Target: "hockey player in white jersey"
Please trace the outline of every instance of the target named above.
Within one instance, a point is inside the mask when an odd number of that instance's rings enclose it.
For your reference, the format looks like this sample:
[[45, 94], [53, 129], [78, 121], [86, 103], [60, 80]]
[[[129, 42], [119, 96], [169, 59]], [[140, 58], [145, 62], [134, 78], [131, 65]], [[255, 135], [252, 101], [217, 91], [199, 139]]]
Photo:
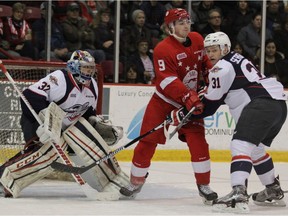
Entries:
[[[206, 92], [203, 97], [202, 102], [205, 106], [204, 112], [198, 116], [192, 116], [201, 118], [214, 114], [221, 104], [226, 104], [236, 122], [236, 126], [230, 146], [232, 157], [230, 172], [231, 172], [231, 181], [232, 191], [227, 195], [218, 199], [213, 201], [213, 210], [223, 212], [227, 211], [232, 212], [249, 212], [248, 204], [249, 196], [247, 193], [247, 181], [253, 167], [261, 182], [266, 188], [261, 192], [252, 194], [252, 198], [256, 204], [263, 205], [269, 205], [286, 206], [283, 200], [284, 194], [280, 186], [279, 177], [276, 177], [273, 162], [271, 156], [265, 151], [264, 147], [269, 147], [281, 128], [286, 119], [287, 113], [286, 101], [287, 99], [282, 85], [274, 78], [269, 78], [260, 73], [252, 63], [240, 54], [234, 52], [230, 52], [231, 44], [227, 35], [222, 32], [218, 32], [207, 35], [204, 41], [205, 49], [209, 59], [214, 64], [213, 68], [209, 70], [209, 85]], [[171, 116], [181, 116], [183, 110], [176, 110], [171, 113]]]
[[[23, 91], [23, 94], [41, 119], [45, 118], [45, 112], [48, 112], [49, 104], [56, 103], [66, 114], [62, 122], [62, 135], [58, 144], [64, 149], [71, 148], [70, 150], [73, 154], [70, 159], [78, 165], [87, 165], [107, 155], [111, 151], [108, 145], [113, 145], [122, 137], [123, 131], [122, 127], [114, 126], [100, 116], [96, 116], [96, 111], [98, 95], [98, 88], [96, 80], [93, 77], [95, 73], [95, 62], [93, 57], [86, 51], [76, 50], [72, 55], [70, 59], [67, 63], [67, 68], [62, 70], [57, 70], [49, 74]], [[20, 122], [26, 143], [24, 150], [20, 152], [10, 159], [0, 167], [0, 181], [4, 188], [4, 193], [6, 197], [18, 197], [20, 193], [24, 188], [38, 180], [50, 174], [53, 170], [50, 165], [54, 161], [59, 159], [58, 154], [49, 141], [54, 138], [44, 130], [44, 125], [39, 125], [28, 106], [21, 99], [22, 114]], [[100, 192], [114, 192], [118, 194], [119, 189], [129, 183], [129, 178], [121, 169], [115, 157], [114, 157], [85, 173], [83, 177], [91, 187]]]

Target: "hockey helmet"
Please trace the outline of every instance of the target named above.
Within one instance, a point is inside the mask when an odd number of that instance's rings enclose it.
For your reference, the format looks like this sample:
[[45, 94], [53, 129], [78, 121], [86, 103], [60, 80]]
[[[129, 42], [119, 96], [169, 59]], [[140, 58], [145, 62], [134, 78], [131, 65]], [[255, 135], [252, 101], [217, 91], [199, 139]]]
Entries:
[[72, 53], [70, 60], [68, 60], [67, 64], [67, 68], [73, 75], [78, 82], [85, 85], [90, 83], [91, 79], [95, 73], [95, 61], [93, 57], [86, 51], [77, 50]]
[[216, 32], [207, 35], [204, 40], [204, 46], [205, 48], [210, 46], [219, 45], [221, 50], [221, 53], [224, 57], [224, 53], [223, 52], [226, 45], [228, 49], [228, 52], [230, 52], [231, 47], [231, 43], [229, 37], [223, 32]]
[[190, 16], [186, 10], [181, 8], [173, 8], [175, 9], [171, 9], [167, 11], [165, 16], [164, 21], [166, 25], [169, 25], [169, 23], [179, 20], [184, 19], [189, 19], [190, 21]]

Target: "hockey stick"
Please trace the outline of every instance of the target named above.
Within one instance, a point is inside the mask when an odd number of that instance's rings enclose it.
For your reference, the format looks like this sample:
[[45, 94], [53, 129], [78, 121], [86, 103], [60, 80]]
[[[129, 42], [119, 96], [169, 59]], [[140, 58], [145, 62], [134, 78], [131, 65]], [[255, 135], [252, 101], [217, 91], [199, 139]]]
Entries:
[[144, 134], [139, 136], [128, 143], [112, 151], [104, 157], [98, 160], [87, 166], [77, 167], [68, 166], [65, 164], [64, 164], [57, 162], [56, 161], [52, 162], [51, 167], [57, 170], [64, 172], [74, 173], [81, 174], [87, 171], [93, 167], [99, 165], [100, 163], [109, 159], [119, 152], [127, 148], [141, 139], [145, 137], [163, 127], [164, 127], [165, 123], [164, 121], [163, 123], [162, 123]]
[[[83, 179], [79, 174], [72, 174], [72, 175], [75, 180], [81, 187], [85, 193], [87, 197], [91, 199], [110, 200], [120, 199], [119, 198], [119, 197], [116, 193], [115, 195], [111, 193], [102, 193], [100, 196], [100, 193], [96, 190], [90, 187]], [[30, 103], [20, 90], [16, 84], [14, 80], [6, 69], [1, 60], [0, 61], [0, 68], [1, 70], [5, 75], [19, 95], [34, 117], [41, 126], [42, 122], [42, 121], [31, 105]], [[56, 151], [59, 156], [67, 166], [72, 166], [72, 162], [63, 150], [60, 145], [54, 142], [50, 141], [49, 144], [51, 144]]]
[[168, 131], [164, 130], [165, 136], [167, 140], [169, 140], [179, 131], [181, 127], [187, 123], [192, 114], [195, 109], [195, 107], [192, 107], [188, 113], [186, 114], [182, 120], [177, 126], [171, 133], [168, 133]]

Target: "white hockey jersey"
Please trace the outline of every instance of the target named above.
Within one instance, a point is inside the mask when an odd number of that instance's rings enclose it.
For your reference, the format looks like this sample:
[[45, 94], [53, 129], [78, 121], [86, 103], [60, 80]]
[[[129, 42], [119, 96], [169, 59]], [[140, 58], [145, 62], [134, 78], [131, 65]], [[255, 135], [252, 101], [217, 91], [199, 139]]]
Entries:
[[241, 55], [234, 52], [230, 52], [215, 64], [209, 72], [209, 84], [207, 92], [204, 96], [203, 101], [205, 105], [205, 112], [200, 116], [205, 116], [212, 115], [218, 108], [223, 103], [227, 104], [234, 119], [237, 122], [240, 115], [243, 109], [249, 102], [255, 98], [263, 97], [272, 98], [278, 100], [287, 100], [287, 96], [281, 83], [276, 80], [276, 78], [269, 78], [260, 73], [251, 62]]
[[[56, 70], [45, 77], [41, 79], [37, 82], [28, 87], [23, 93], [37, 113], [48, 106], [52, 101], [54, 102], [67, 113], [63, 121], [63, 129], [64, 129], [80, 118], [85, 112], [89, 111], [91, 115], [95, 114], [98, 96], [98, 87], [96, 82], [93, 78], [91, 81], [90, 86], [78, 86], [71, 74], [64, 70]], [[24, 107], [22, 101], [22, 109], [24, 114], [30, 118], [34, 118], [29, 111], [25, 105]]]

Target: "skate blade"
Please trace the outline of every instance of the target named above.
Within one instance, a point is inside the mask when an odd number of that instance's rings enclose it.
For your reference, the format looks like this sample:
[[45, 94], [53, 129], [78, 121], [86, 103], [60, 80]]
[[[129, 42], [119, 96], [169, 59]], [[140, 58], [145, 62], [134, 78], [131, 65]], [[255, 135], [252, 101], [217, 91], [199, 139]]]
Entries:
[[212, 206], [213, 202], [213, 200], [210, 200], [210, 201], [206, 199], [203, 197], [201, 197], [202, 199], [203, 204], [205, 205]]
[[118, 199], [123, 200], [134, 200], [136, 198], [137, 194], [134, 194], [130, 196], [127, 196], [120, 194], [120, 198]]
[[286, 207], [286, 205], [285, 201], [281, 199], [282, 200], [273, 200], [269, 201], [267, 200], [263, 202], [253, 201], [255, 205], [264, 206], [280, 207]]
[[230, 207], [232, 206], [228, 206], [225, 204], [213, 204], [212, 206], [212, 210], [213, 212], [228, 213], [235, 213], [244, 214], [248, 214], [250, 211], [249, 207], [247, 203], [236, 203], [234, 208]]

